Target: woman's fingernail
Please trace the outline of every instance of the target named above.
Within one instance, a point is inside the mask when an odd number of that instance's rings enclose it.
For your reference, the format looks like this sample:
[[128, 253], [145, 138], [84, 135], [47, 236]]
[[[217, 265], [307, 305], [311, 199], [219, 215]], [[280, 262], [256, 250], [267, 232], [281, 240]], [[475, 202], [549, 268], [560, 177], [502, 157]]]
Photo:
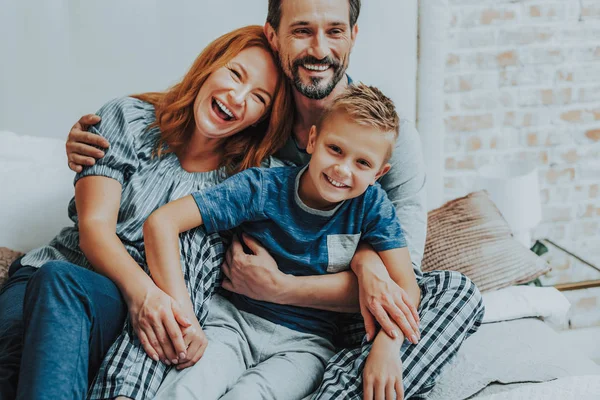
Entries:
[[186, 355], [184, 352], [182, 352], [179, 354], [179, 358], [182, 360], [185, 359]]
[[390, 333], [392, 333], [392, 336], [395, 340], [398, 336], [398, 332], [395, 330], [394, 330]]
[[153, 360], [157, 362], [159, 361], [159, 358], [157, 354], [154, 354], [152, 357]]
[[413, 343], [416, 344], [418, 343], [418, 340], [416, 335], [412, 335], [411, 340], [412, 338]]
[[366, 341], [369, 342], [370, 340], [370, 336], [367, 332], [366, 337]]
[[178, 360], [176, 359], [174, 359], [170, 361], [174, 364], [177, 364], [178, 362]]
[[169, 366], [171, 365], [171, 362], [168, 360], [166, 359], [162, 362], [165, 364]]

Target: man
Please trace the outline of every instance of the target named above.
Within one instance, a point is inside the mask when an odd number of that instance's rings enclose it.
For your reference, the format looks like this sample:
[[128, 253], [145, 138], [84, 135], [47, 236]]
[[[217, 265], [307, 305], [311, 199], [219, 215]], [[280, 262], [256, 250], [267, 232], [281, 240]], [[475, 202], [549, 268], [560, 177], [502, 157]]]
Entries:
[[[431, 391], [442, 368], [456, 352], [464, 339], [478, 329], [483, 313], [480, 294], [471, 281], [457, 273], [444, 272], [422, 273], [420, 269], [426, 233], [425, 176], [418, 133], [410, 122], [402, 121], [390, 171], [380, 182], [395, 206], [403, 229], [422, 294], [420, 311], [421, 336], [416, 345], [405, 342], [400, 351], [396, 367], [401, 371], [406, 398], [423, 398]], [[315, 124], [321, 113], [352, 80], [345, 74], [350, 54], [358, 33], [357, 21], [361, 4], [360, 0], [269, 0], [265, 33], [274, 51], [278, 54], [284, 71], [293, 86], [296, 109], [292, 138], [278, 154], [280, 158], [300, 164], [307, 162], [310, 156], [305, 152], [311, 126]], [[373, 339], [375, 332], [375, 317], [386, 332], [394, 331], [401, 324], [403, 316], [394, 300], [402, 295], [402, 289], [391, 280], [377, 254], [369, 246], [361, 245], [352, 262], [352, 269], [359, 279], [361, 310], [365, 325], [346, 323], [343, 339], [359, 339], [333, 357], [327, 367], [323, 381], [314, 399], [386, 398], [386, 379], [377, 375], [386, 371], [372, 371], [366, 362], [373, 341], [360, 341], [366, 327], [368, 339]], [[239, 242], [235, 241], [227, 253], [224, 269], [230, 282], [228, 289], [240, 294], [263, 300], [271, 298], [270, 293], [287, 293], [287, 297], [279, 301], [309, 307], [317, 307], [327, 303], [327, 298], [319, 298], [319, 281], [300, 288], [276, 287], [278, 267], [267, 251], [254, 251], [254, 255], [245, 255]], [[92, 162], [97, 153], [87, 150], [83, 143], [97, 143], [97, 136], [82, 132], [87, 124], [96, 123], [98, 117], [85, 116], [72, 128], [67, 145], [70, 168], [76, 170]]]

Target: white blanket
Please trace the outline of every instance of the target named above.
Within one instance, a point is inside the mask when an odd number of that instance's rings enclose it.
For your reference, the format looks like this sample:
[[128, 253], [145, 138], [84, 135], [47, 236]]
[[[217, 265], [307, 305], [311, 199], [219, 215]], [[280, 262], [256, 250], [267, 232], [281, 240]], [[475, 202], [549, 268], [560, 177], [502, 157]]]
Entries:
[[563, 294], [553, 287], [512, 286], [500, 290], [489, 292], [483, 294], [483, 300], [485, 307], [485, 315], [482, 323], [506, 321], [530, 317], [537, 317], [542, 319], [554, 326], [561, 326], [566, 323], [567, 313], [570, 307], [569, 301]]
[[533, 384], [524, 386], [504, 392], [476, 398], [479, 400], [546, 400], [550, 399], [573, 400], [595, 400], [600, 399], [600, 375], [585, 375], [557, 379], [549, 382]]

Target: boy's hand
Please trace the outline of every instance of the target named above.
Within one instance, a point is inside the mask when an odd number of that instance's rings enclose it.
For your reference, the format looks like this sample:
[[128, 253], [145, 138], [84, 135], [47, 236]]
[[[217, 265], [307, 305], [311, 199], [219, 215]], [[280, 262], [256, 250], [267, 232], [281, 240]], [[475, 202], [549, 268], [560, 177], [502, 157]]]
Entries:
[[375, 319], [379, 323], [384, 331], [392, 338], [399, 337], [398, 326], [404, 335], [411, 343], [416, 344], [420, 338], [419, 324], [420, 320], [416, 308], [409, 299], [407, 293], [390, 278], [385, 267], [382, 263], [379, 268], [374, 266], [366, 267], [357, 275], [359, 280], [359, 297], [361, 313], [363, 317], [367, 334], [369, 341], [375, 337], [376, 329]]
[[399, 356], [399, 352], [401, 344], [398, 339], [392, 339], [384, 334], [380, 334], [376, 339], [368, 356], [363, 371], [363, 400], [399, 400], [404, 398], [402, 378], [402, 362]]
[[186, 357], [179, 360], [179, 364], [176, 366], [177, 370], [182, 370], [196, 364], [202, 356], [208, 345], [208, 340], [197, 319], [194, 317], [193, 322], [189, 327], [183, 328], [182, 326], [182, 332], [184, 337], [184, 341], [187, 347]]

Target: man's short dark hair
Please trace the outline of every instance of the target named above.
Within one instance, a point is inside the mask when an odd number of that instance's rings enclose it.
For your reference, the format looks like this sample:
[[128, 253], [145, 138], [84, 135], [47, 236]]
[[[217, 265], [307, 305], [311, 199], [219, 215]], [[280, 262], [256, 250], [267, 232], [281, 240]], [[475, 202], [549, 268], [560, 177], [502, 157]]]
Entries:
[[[278, 31], [281, 19], [282, 9], [282, 0], [268, 0], [268, 9], [267, 22], [272, 26], [275, 31]], [[349, 17], [350, 23], [350, 28], [352, 28], [356, 23], [358, 19], [360, 11], [361, 5], [361, 0], [348, 0], [350, 7], [350, 13]]]

